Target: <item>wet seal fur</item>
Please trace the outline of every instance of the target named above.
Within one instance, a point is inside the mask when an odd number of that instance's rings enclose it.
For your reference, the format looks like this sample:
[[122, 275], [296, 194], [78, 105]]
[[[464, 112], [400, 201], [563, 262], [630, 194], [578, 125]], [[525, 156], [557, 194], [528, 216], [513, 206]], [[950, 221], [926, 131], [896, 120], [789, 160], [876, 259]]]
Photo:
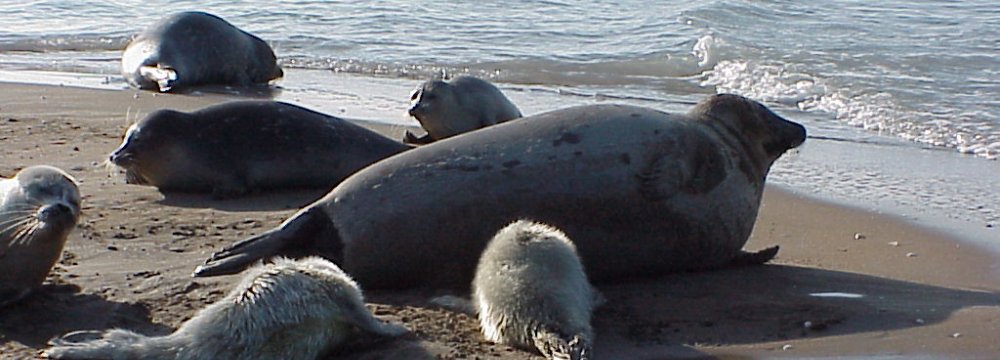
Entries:
[[276, 228], [237, 243], [216, 253], [194, 272], [198, 277], [236, 272], [260, 258], [292, 253], [319, 254], [335, 261], [367, 288], [447, 287], [469, 288], [479, 256], [494, 232], [514, 220], [527, 218], [557, 227], [573, 239], [591, 282], [598, 283], [667, 273], [767, 262], [777, 253], [777, 246], [754, 253], [742, 251], [755, 222], [767, 174], [773, 162], [806, 139], [806, 129], [777, 115], [760, 103], [735, 95], [713, 95], [683, 115], [624, 105], [592, 105], [563, 109], [497, 125], [413, 149], [381, 161], [352, 175], [321, 199], [304, 208]]
[[448, 82], [437, 80], [430, 80], [423, 83], [411, 93], [411, 106], [407, 112], [416, 119], [427, 132], [425, 136], [418, 138], [407, 130], [403, 141], [412, 144], [425, 144], [474, 130], [522, 117], [521, 112], [499, 89], [489, 82], [472, 76], [459, 76]]
[[71, 341], [81, 335], [94, 335], [92, 331], [71, 333], [51, 341], [52, 347], [44, 352], [46, 357], [56, 359], [149, 359], [153, 360], [240, 359], [318, 359], [351, 343], [367, 337], [377, 339], [401, 336], [408, 332], [403, 326], [382, 323], [365, 308], [361, 292], [356, 283], [335, 265], [321, 258], [310, 257], [297, 261], [278, 257], [273, 264], [257, 266], [248, 270], [240, 283], [227, 296], [203, 309], [170, 335], [150, 337], [121, 329], [106, 330], [99, 339], [88, 341]]
[[162, 19], [140, 33], [128, 44], [122, 56], [122, 74], [130, 85], [141, 89], [165, 92], [200, 85], [228, 85], [244, 87], [259, 84], [266, 84], [271, 80], [283, 77], [283, 71], [277, 64], [275, 54], [269, 45], [259, 38], [236, 27], [215, 15], [202, 12], [180, 12]]
[[549, 359], [585, 360], [591, 358], [593, 337], [591, 322], [592, 311], [604, 299], [590, 285], [572, 242], [558, 229], [542, 224], [525, 220], [519, 220], [501, 229], [490, 241], [480, 258], [473, 282], [473, 301], [477, 310], [482, 332], [489, 341], [538, 351]]
[[25, 168], [9, 179], [0, 179], [0, 308], [19, 301], [41, 286], [54, 264], [59, 259], [68, 236], [79, 220], [81, 199], [76, 179], [56, 167], [41, 165]]
[[331, 188], [349, 175], [366, 166], [411, 147], [343, 119], [323, 114], [290, 104], [270, 101], [233, 101], [187, 113], [170, 110], [160, 110], [152, 113], [128, 129], [119, 148], [109, 156], [109, 162], [124, 169], [127, 183], [154, 186], [165, 192], [210, 192], [220, 198], [239, 196], [253, 191], [298, 188]]

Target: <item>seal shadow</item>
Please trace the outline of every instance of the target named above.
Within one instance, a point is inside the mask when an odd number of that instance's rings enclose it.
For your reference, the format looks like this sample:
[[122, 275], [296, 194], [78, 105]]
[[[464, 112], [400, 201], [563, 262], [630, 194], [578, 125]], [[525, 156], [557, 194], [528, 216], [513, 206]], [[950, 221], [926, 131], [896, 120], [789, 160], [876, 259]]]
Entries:
[[866, 332], [895, 330], [942, 322], [959, 309], [974, 306], [1000, 306], [1000, 294], [996, 293], [947, 288], [847, 272], [782, 265], [765, 265], [696, 273], [687, 273], [598, 287], [608, 300], [595, 314], [594, 324], [597, 341], [594, 348], [596, 358], [613, 358], [628, 354], [636, 358], [654, 354], [672, 353], [683, 356], [693, 350], [685, 345], [702, 344], [734, 345], [832, 336]]
[[171, 90], [170, 93], [183, 95], [196, 96], [200, 96], [206, 94], [233, 96], [262, 100], [273, 99], [281, 95], [282, 89], [280, 86], [274, 85], [246, 86], [248, 87], [220, 85], [200, 85], [196, 86], [187, 86]]
[[19, 303], [0, 309], [0, 338], [4, 342], [17, 342], [36, 349], [47, 348], [50, 339], [78, 330], [109, 329], [117, 327], [131, 329], [144, 334], [163, 335], [171, 333], [173, 329], [168, 326], [152, 323], [149, 309], [141, 304], [109, 301], [96, 294], [80, 294], [80, 286], [69, 284], [47, 284]]
[[158, 203], [162, 205], [186, 208], [206, 208], [234, 212], [263, 211], [276, 211], [302, 208], [325, 195], [330, 189], [314, 188], [312, 189], [300, 189], [278, 190], [257, 192], [233, 198], [218, 198], [206, 193], [162, 192], [163, 198]]

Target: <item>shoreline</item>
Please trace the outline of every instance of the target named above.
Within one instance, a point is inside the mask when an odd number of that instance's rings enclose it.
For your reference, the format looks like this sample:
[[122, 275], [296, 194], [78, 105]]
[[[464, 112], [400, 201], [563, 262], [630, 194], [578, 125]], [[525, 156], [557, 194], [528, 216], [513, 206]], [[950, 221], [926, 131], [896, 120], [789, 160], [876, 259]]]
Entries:
[[[783, 183], [768, 188], [748, 250], [780, 244], [779, 257], [768, 266], [676, 275], [599, 287], [611, 301], [596, 313], [598, 358], [712, 357], [727, 358], [813, 357], [830, 358], [849, 356], [883, 358], [938, 355], [961, 358], [985, 358], [1000, 351], [993, 338], [1000, 328], [1000, 293], [1000, 255], [963, 238], [971, 232], [944, 233], [913, 223], [908, 215], [885, 215], [857, 205], [819, 200]], [[47, 163], [65, 169], [82, 181], [83, 215], [42, 294], [0, 312], [0, 353], [32, 357], [50, 337], [72, 330], [124, 327], [148, 334], [169, 332], [206, 304], [222, 297], [239, 277], [190, 279], [190, 271], [216, 248], [269, 228], [320, 194], [287, 194], [232, 201], [212, 201], [198, 198], [166, 197], [151, 188], [127, 185], [102, 167], [104, 156], [116, 147], [127, 124], [161, 107], [188, 111], [240, 97], [222, 94], [176, 95], [127, 90], [99, 90], [75, 87], [0, 83], [0, 139], [4, 144], [0, 174], [10, 176], [16, 168]], [[416, 333], [415, 338], [397, 342], [366, 355], [402, 358], [472, 354], [501, 359], [534, 359], [530, 354], [482, 342], [474, 319], [435, 308], [424, 292], [369, 292], [365, 296], [381, 319], [403, 323]], [[346, 82], [344, 94], [330, 94], [324, 106], [312, 106], [306, 93], [283, 92], [306, 99], [305, 106], [338, 116], [375, 120], [394, 117], [404, 109], [409, 82], [376, 78], [369, 82]], [[365, 123], [397, 139], [407, 126], [391, 122]], [[810, 293], [843, 292], [867, 295], [860, 300], [824, 299]], [[544, 98], [527, 103], [527, 109], [571, 105]], [[816, 151], [807, 150], [794, 157], [811, 159]], [[824, 328], [803, 328], [805, 320]]]

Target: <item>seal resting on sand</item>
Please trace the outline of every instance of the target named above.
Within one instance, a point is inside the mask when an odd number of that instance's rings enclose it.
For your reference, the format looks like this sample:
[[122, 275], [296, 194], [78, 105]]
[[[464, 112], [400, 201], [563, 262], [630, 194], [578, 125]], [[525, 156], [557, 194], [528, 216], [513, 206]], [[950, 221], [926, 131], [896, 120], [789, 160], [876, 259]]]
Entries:
[[582, 360], [590, 358], [593, 336], [591, 321], [592, 312], [602, 298], [590, 285], [571, 241], [559, 230], [546, 225], [525, 220], [519, 220], [503, 228], [495, 235], [481, 255], [473, 282], [472, 298], [475, 305], [483, 334], [490, 341], [538, 351], [549, 359], [561, 359]]
[[416, 119], [427, 132], [425, 136], [418, 138], [407, 130], [403, 141], [412, 144], [424, 144], [521, 117], [521, 112], [501, 91], [489, 82], [472, 76], [459, 76], [448, 82], [437, 80], [430, 80], [423, 83], [411, 94], [411, 106], [407, 112]]
[[784, 152], [801, 144], [806, 138], [806, 129], [777, 115], [760, 103], [735, 95], [713, 95], [698, 104], [687, 114], [671, 114], [639, 107], [622, 105], [591, 105], [558, 110], [500, 124], [416, 148], [373, 164], [349, 177], [320, 200], [308, 205], [276, 228], [237, 243], [214, 254], [194, 274], [204, 276], [236, 272], [259, 259], [284, 254], [320, 254], [335, 261], [367, 288], [444, 287], [467, 289], [474, 275], [477, 259], [496, 230], [515, 220], [527, 218], [559, 228], [573, 239], [590, 280], [595, 283], [687, 270], [711, 269], [736, 264], [765, 263], [777, 253], [777, 246], [753, 254], [741, 250], [753, 228], [769, 168]]
[[199, 85], [221, 85], [246, 86], [265, 83], [283, 76], [283, 72], [276, 62], [276, 57], [270, 46], [259, 38], [236, 27], [215, 15], [202, 12], [181, 12], [169, 16], [153, 24], [130, 41], [122, 56], [122, 74], [132, 87], [163, 92]]
[[222, 299], [199, 312], [170, 335], [150, 337], [121, 329], [106, 330], [99, 339], [81, 342], [69, 340], [83, 334], [91, 335], [96, 332], [71, 333], [50, 342], [53, 346], [44, 353], [50, 359], [147, 359], [154, 360], [251, 359], [273, 360], [296, 359], [318, 359], [350, 342], [368, 337], [375, 339], [404, 335], [408, 331], [401, 326], [381, 323], [365, 307], [361, 292], [355, 282], [335, 265], [321, 258], [309, 257], [298, 261], [276, 258], [273, 264], [257, 266], [247, 271], [240, 284]]
[[41, 286], [47, 275], [60, 256], [68, 236], [79, 220], [81, 198], [76, 181], [72, 176], [55, 167], [40, 165], [25, 168], [9, 179], [0, 178], [0, 307], [19, 301]]
[[298, 188], [320, 188], [329, 189], [354, 172], [377, 161], [411, 147], [345, 120], [286, 103], [267, 101], [233, 101], [187, 113], [170, 110], [157, 110], [133, 125], [127, 130], [120, 147], [109, 156], [109, 162], [124, 169], [127, 183], [156, 186], [160, 191], [210, 192], [217, 197], [232, 197], [259, 190]]

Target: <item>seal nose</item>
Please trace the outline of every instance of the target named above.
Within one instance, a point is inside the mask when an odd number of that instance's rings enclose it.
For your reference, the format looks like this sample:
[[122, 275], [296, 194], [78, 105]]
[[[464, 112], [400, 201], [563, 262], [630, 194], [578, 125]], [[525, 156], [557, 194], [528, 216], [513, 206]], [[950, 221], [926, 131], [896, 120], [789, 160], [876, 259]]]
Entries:
[[124, 146], [115, 151], [111, 154], [110, 154], [108, 159], [111, 163], [119, 166], [123, 166], [127, 164], [131, 160], [131, 156], [126, 152]]
[[416, 117], [421, 113], [420, 108], [421, 110], [421, 105], [419, 101], [413, 101], [411, 106], [410, 106], [408, 110], [408, 114], [411, 116]]
[[38, 219], [43, 222], [51, 222], [70, 217], [73, 211], [69, 206], [63, 203], [56, 203], [43, 206], [38, 213]]

